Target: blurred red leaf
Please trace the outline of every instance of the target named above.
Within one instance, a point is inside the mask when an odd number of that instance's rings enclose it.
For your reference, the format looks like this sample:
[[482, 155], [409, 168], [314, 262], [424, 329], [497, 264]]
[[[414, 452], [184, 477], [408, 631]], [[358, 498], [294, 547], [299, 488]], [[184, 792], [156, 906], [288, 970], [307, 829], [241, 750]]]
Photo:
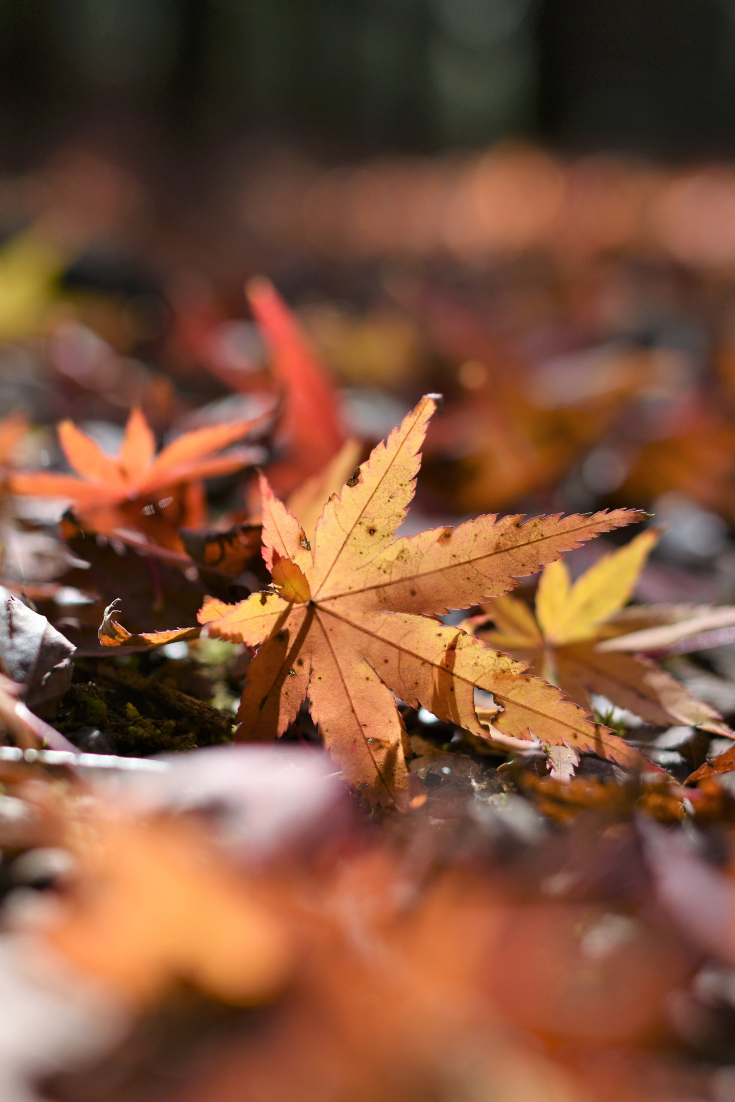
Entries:
[[269, 469], [269, 480], [284, 495], [309, 476], [324, 468], [340, 449], [345, 439], [340, 417], [336, 390], [295, 317], [271, 283], [262, 277], [248, 282], [247, 291], [249, 303], [271, 350], [270, 370], [284, 389], [284, 405], [278, 435], [288, 450], [285, 460]]

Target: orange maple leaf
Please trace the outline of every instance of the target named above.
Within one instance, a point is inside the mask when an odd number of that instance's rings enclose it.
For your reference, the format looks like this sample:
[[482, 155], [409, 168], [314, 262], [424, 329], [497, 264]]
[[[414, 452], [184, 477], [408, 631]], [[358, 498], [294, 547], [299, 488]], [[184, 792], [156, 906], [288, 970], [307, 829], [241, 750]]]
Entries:
[[[199, 615], [209, 634], [260, 648], [250, 666], [238, 716], [240, 739], [267, 740], [284, 733], [306, 696], [327, 748], [349, 782], [376, 802], [401, 804], [407, 795], [402, 722], [393, 695], [508, 749], [528, 749], [534, 740], [595, 751], [633, 767], [647, 767], [645, 760], [622, 739], [596, 724], [556, 688], [524, 673], [525, 666], [490, 648], [458, 627], [445, 626], [436, 617], [451, 608], [467, 607], [512, 588], [520, 578], [598, 534], [642, 518], [633, 510], [535, 518], [483, 516], [454, 528], [431, 529], [411, 538], [393, 539], [414, 492], [427, 423], [437, 404], [427, 395], [347, 482], [340, 495], [330, 497], [317, 523], [313, 550], [299, 523], [262, 479], [264, 557], [273, 577], [273, 590], [254, 594], [234, 607], [210, 600]], [[479, 721], [474, 702], [475, 686], [493, 693], [500, 712], [490, 729]]]
[[119, 528], [141, 529], [158, 544], [182, 551], [183, 547], [177, 529], [183, 525], [195, 525], [201, 521], [201, 480], [235, 471], [252, 461], [252, 452], [246, 448], [240, 448], [226, 455], [213, 455], [243, 438], [262, 422], [262, 418], [203, 428], [183, 434], [156, 455], [154, 437], [142, 411], [134, 408], [129, 417], [121, 447], [116, 457], [106, 454], [94, 439], [67, 420], [58, 425], [59, 441], [68, 463], [77, 476], [48, 472], [16, 472], [8, 480], [10, 493], [21, 495], [52, 496], [70, 499], [80, 520], [95, 531], [109, 535]]

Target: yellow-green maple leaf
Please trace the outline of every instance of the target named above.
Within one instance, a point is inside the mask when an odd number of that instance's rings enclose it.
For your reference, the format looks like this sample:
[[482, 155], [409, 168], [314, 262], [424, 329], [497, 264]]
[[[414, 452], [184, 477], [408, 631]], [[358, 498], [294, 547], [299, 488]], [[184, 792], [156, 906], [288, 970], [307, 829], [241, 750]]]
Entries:
[[[494, 630], [486, 630], [475, 620], [474, 628], [485, 641], [528, 663], [535, 670], [556, 683], [580, 706], [591, 709], [591, 694], [597, 694], [657, 725], [693, 725], [727, 737], [733, 734], [716, 711], [687, 691], [680, 682], [643, 654], [626, 653], [606, 647], [604, 642], [628, 630], [625, 617], [616, 616], [632, 595], [636, 583], [660, 532], [649, 528], [620, 549], [602, 557], [572, 584], [566, 564], [560, 561], [548, 564], [541, 575], [536, 598], [536, 618], [524, 602], [506, 595], [486, 604], [487, 619], [495, 624]], [[641, 610], [642, 627], [650, 617], [656, 623], [656, 608]]]

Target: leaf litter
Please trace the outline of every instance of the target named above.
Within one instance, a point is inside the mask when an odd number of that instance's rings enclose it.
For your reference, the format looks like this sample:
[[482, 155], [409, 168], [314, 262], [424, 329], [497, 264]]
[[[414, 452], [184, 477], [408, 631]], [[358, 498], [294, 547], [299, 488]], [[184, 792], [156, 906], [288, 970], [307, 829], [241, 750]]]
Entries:
[[[83, 1100], [284, 1098], [461, 1102], [468, 1098], [580, 1100], [724, 1098], [732, 1050], [734, 766], [728, 720], [694, 693], [695, 674], [726, 686], [730, 606], [629, 603], [659, 535], [650, 526], [628, 540], [618, 530], [647, 519], [642, 511], [619, 506], [565, 515], [551, 507], [432, 526], [418, 522], [407, 537], [398, 532], [412, 499], [435, 398], [427, 395], [373, 452], [346, 436], [333, 386], [273, 287], [261, 281], [248, 291], [273, 353], [271, 391], [282, 403], [260, 426], [265, 444], [258, 480], [238, 473], [254, 456], [214, 454], [248, 434], [250, 421], [178, 437], [191, 462], [158, 452], [147, 418], [133, 413], [116, 459], [68, 423], [60, 434], [79, 479], [60, 472], [18, 473], [10, 461], [27, 423], [8, 426], [8, 522], [31, 532], [16, 502], [63, 488], [74, 508], [57, 531], [67, 555], [52, 580], [10, 579], [0, 651], [13, 679], [0, 684], [0, 846], [0, 980], [5, 1002], [34, 1035], [33, 1054], [10, 1044], [2, 1072], [7, 1097]], [[582, 544], [611, 533], [615, 548], [573, 578], [568, 567]], [[223, 506], [208, 509], [199, 483], [209, 475], [223, 478]], [[541, 477], [529, 454], [518, 485]], [[65, 1017], [76, 1021], [73, 1045], [62, 1029]], [[477, 481], [467, 499], [489, 494]]]

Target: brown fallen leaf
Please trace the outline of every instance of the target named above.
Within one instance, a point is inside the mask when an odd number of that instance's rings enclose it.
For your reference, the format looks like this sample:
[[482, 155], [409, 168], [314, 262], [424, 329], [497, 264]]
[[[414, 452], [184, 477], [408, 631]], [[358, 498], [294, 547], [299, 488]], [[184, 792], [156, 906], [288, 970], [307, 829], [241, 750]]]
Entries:
[[[471, 626], [487, 642], [530, 664], [535, 671], [556, 683], [580, 706], [591, 709], [593, 692], [659, 726], [690, 725], [733, 738], [733, 733], [717, 712], [688, 692], [680, 682], [650, 659], [638, 654], [610, 653], [601, 641], [621, 630], [615, 615], [629, 598], [647, 558], [659, 535], [655, 529], [648, 529], [621, 549], [604, 556], [572, 584], [565, 563], [555, 561], [544, 568], [537, 593], [535, 616], [524, 602], [506, 595], [487, 603], [485, 620], [476, 618]], [[491, 621], [495, 629], [486, 630]]]
[[735, 745], [706, 762], [688, 776], [685, 782], [686, 785], [696, 784], [702, 781], [707, 780], [715, 776], [725, 774], [735, 770]]
[[[196, 564], [236, 576], [253, 567], [261, 555], [262, 524], [242, 519], [225, 530], [182, 528], [179, 533], [188, 554]], [[362, 449], [360, 441], [349, 439], [334, 458], [318, 473], [308, 478], [292, 492], [287, 501], [287, 508], [301, 519], [307, 537], [312, 537], [319, 516], [327, 499], [339, 491], [355, 468]]]
[[541, 777], [530, 771], [524, 771], [519, 776], [518, 783], [524, 795], [532, 799], [536, 807], [549, 818], [558, 822], [572, 822], [580, 813], [593, 811], [618, 817], [630, 813], [633, 803], [631, 792], [625, 785], [586, 776], [577, 776], [565, 779], [552, 776]]
[[[705, 778], [698, 789], [688, 789], [664, 775], [656, 779], [659, 783], [639, 784], [634, 780], [625, 785], [591, 776], [577, 776], [569, 780], [552, 777], [540, 777], [529, 771], [520, 773], [518, 782], [523, 792], [548, 817], [557, 822], [571, 822], [582, 812], [590, 812], [623, 819], [630, 817], [636, 812], [643, 812], [662, 823], [678, 823], [688, 818], [698, 823], [718, 821], [732, 821], [735, 816], [735, 801], [718, 785]], [[695, 779], [694, 773], [686, 784]]]
[[223, 532], [213, 529], [192, 529], [182, 528], [179, 533], [186, 551], [193, 561], [202, 566], [211, 567], [235, 576], [242, 573], [250, 567], [254, 560], [260, 557], [261, 545], [261, 524], [242, 522], [233, 525]]
[[[413, 495], [427, 422], [437, 406], [433, 396], [426, 396], [370, 457], [322, 511], [312, 547], [299, 522], [263, 483], [263, 554], [274, 576], [274, 591], [256, 594], [213, 619], [212, 605], [204, 608], [208, 634], [260, 648], [250, 667], [239, 713], [239, 739], [275, 739], [294, 721], [305, 695], [328, 750], [351, 784], [377, 802], [405, 802], [404, 728], [392, 694], [506, 748], [526, 749], [531, 739], [596, 751], [635, 768], [647, 768], [646, 760], [626, 742], [593, 722], [554, 688], [524, 673], [525, 666], [487, 647], [461, 629], [445, 626], [434, 618], [452, 608], [471, 606], [488, 594], [502, 594], [521, 577], [599, 533], [641, 519], [636, 511], [600, 512], [592, 516], [536, 517], [521, 525], [521, 517], [484, 516], [453, 529], [445, 527], [395, 541], [394, 534]], [[502, 711], [488, 730], [475, 712], [475, 686], [491, 691]]]
[[116, 458], [107, 455], [94, 440], [67, 420], [58, 426], [59, 440], [69, 465], [76, 475], [40, 472], [16, 472], [9, 477], [8, 486], [12, 494], [63, 497], [71, 500], [81, 521], [96, 531], [109, 534], [122, 527], [142, 530], [155, 542], [177, 550], [184, 550], [177, 530], [181, 525], [196, 524], [201, 514], [201, 480], [236, 471], [252, 461], [250, 449], [241, 448], [226, 455], [213, 454], [235, 443], [263, 423], [263, 418], [203, 428], [181, 435], [156, 456], [154, 436], [142, 412], [135, 408], [129, 416], [122, 445]]
[[560, 781], [566, 781], [571, 780], [579, 763], [579, 753], [574, 749], [563, 744], [550, 748], [547, 759], [551, 777]]
[[183, 628], [149, 633], [131, 633], [115, 619], [119, 612], [118, 606], [120, 599], [116, 598], [105, 610], [102, 622], [98, 630], [98, 637], [101, 644], [106, 647], [133, 647], [144, 648], [153, 647], [176, 641], [194, 638], [200, 634], [200, 627]]
[[[78, 600], [59, 605], [51, 599], [36, 599], [37, 605], [84, 654], [101, 654], [97, 633], [105, 607], [119, 597], [124, 607], [127, 627], [132, 633], [161, 629], [172, 623], [192, 623], [206, 593], [212, 590], [218, 575], [197, 565], [188, 555], [152, 544], [132, 533], [118, 533], [109, 538], [84, 529], [71, 512], [67, 511], [60, 522], [60, 532], [74, 559], [70, 568], [58, 578], [56, 584], [78, 593]], [[226, 588], [232, 576], [224, 575], [223, 581]]]

